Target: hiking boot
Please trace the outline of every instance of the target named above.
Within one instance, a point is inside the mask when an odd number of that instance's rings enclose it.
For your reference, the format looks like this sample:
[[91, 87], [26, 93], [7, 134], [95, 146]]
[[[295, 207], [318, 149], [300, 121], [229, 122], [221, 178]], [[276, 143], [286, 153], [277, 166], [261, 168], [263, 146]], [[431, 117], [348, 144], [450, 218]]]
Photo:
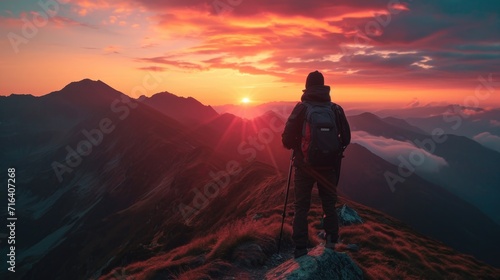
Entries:
[[303, 248], [303, 249], [296, 248], [294, 252], [294, 258], [296, 259], [301, 257], [305, 255], [307, 255], [308, 251], [307, 252], [307, 248]]
[[332, 235], [327, 234], [325, 240], [326, 240], [325, 247], [325, 248], [329, 248], [330, 249], [335, 250], [335, 247], [337, 243], [337, 240], [333, 240]]

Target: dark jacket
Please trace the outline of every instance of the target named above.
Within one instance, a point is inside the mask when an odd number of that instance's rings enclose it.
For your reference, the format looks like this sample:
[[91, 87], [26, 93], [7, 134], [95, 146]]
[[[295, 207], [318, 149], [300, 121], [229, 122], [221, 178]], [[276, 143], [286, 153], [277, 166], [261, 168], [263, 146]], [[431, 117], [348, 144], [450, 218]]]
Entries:
[[[301, 103], [305, 101], [316, 102], [331, 102], [330, 93], [330, 86], [314, 86], [306, 90], [305, 89], [300, 101], [294, 108], [286, 123], [284, 131], [282, 135], [282, 142], [285, 148], [294, 150], [296, 155], [299, 159], [303, 158], [301, 149], [302, 133], [303, 125], [305, 120], [306, 106]], [[332, 102], [332, 108], [337, 110], [339, 119], [339, 127], [341, 139], [341, 144], [344, 149], [350, 143], [351, 137], [350, 128], [342, 107]]]

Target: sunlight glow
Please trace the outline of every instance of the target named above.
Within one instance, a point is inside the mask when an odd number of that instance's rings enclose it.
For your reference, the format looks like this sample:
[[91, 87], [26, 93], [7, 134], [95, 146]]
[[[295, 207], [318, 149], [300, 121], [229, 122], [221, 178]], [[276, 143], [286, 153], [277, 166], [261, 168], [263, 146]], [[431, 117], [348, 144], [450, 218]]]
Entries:
[[251, 101], [248, 97], [244, 97], [243, 99], [242, 97], [241, 103], [246, 104], [250, 103]]

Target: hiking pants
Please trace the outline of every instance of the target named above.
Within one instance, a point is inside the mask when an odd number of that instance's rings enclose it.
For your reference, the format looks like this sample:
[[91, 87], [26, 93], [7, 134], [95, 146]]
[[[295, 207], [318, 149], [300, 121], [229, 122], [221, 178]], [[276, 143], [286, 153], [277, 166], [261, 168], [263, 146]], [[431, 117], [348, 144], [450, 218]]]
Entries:
[[318, 170], [306, 166], [296, 167], [294, 180], [295, 186], [295, 212], [293, 224], [293, 233], [292, 237], [296, 248], [306, 248], [308, 243], [308, 222], [307, 218], [310, 207], [312, 190], [314, 183], [317, 183], [320, 198], [321, 198], [323, 210], [326, 215], [323, 222], [326, 234], [332, 236], [331, 240], [336, 243], [338, 239], [338, 218], [336, 212], [335, 204], [337, 200], [337, 173], [333, 170]]

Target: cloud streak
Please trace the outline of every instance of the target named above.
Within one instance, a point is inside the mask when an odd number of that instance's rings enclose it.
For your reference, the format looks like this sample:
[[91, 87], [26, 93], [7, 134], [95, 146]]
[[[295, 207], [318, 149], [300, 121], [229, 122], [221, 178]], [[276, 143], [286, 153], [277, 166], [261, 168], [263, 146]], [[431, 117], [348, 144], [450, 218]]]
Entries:
[[474, 140], [486, 147], [496, 151], [500, 153], [500, 137], [496, 135], [494, 135], [489, 132], [483, 132], [473, 137]]
[[430, 153], [420, 148], [416, 147], [413, 143], [409, 142], [399, 141], [394, 139], [377, 136], [372, 135], [364, 131], [353, 131], [352, 135], [353, 139], [352, 142], [360, 144], [378, 156], [395, 165], [399, 165], [401, 161], [399, 158], [401, 156], [406, 159], [409, 159], [411, 153], [415, 153], [422, 154], [425, 158], [422, 164], [415, 166], [416, 172], [418, 175], [437, 173], [442, 168], [448, 166], [447, 161], [443, 158]]

